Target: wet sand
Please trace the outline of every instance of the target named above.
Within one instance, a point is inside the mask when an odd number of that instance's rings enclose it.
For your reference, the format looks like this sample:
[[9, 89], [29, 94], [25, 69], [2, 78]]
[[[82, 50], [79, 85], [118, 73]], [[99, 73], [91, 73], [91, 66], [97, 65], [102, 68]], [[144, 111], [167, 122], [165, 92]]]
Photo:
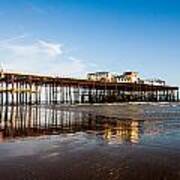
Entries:
[[37, 179], [42, 180], [50, 179], [69, 180], [73, 179], [92, 180], [117, 180], [115, 179], [124, 180], [180, 180], [180, 106], [172, 104], [162, 105], [125, 105], [97, 106], [62, 107], [46, 108], [36, 107], [24, 109], [25, 108], [18, 109], [6, 108], [2, 110], [1, 125], [0, 164], [0, 175], [1, 179], [11, 180], [18, 179]]

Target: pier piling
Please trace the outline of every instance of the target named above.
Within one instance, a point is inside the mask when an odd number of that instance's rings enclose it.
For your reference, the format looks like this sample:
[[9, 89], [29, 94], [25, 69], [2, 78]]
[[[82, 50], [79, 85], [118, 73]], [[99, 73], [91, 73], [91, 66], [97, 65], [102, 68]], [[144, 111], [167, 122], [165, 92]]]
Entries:
[[110, 83], [97, 81], [93, 81], [77, 79], [67, 78], [63, 78], [47, 76], [42, 76], [22, 74], [5, 72], [0, 79], [0, 105], [21, 105], [44, 104], [52, 105], [63, 104], [88, 103], [120, 102], [133, 101], [147, 101], [158, 102], [163, 101], [174, 102], [179, 101], [179, 88], [171, 86], [159, 86], [143, 84], [133, 83]]

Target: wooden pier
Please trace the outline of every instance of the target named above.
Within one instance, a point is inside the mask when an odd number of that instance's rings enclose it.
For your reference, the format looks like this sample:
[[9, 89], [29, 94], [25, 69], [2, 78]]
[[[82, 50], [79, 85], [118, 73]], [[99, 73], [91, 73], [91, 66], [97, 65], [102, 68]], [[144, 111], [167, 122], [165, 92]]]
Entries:
[[64, 78], [49, 76], [45, 76], [26, 74], [20, 73], [6, 72], [2, 72], [0, 80], [0, 105], [21, 105], [44, 104], [50, 105], [53, 104], [64, 104], [87, 103], [93, 103], [116, 102], [126, 102], [130, 101], [149, 102], [159, 102], [163, 101], [174, 102], [179, 101], [179, 91], [178, 87], [168, 86], [157, 86], [144, 84], [130, 83], [109, 83], [97, 81], [91, 81], [83, 79]]

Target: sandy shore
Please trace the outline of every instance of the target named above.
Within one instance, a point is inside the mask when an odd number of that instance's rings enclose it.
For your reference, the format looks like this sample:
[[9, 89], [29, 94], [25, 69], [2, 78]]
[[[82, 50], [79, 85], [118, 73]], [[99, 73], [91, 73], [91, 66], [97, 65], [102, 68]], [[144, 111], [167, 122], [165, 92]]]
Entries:
[[77, 179], [88, 180], [96, 180], [103, 179], [113, 180], [117, 179], [124, 180], [142, 180], [167, 179], [178, 180], [180, 177], [180, 156], [179, 151], [175, 151], [174, 149], [163, 149], [157, 146], [135, 145], [130, 144], [122, 145], [108, 145], [102, 141], [82, 133], [81, 133], [67, 137], [61, 137], [55, 136], [55, 137], [32, 140], [13, 144], [7, 144], [1, 145], [0, 154], [0, 177], [7, 180], [22, 179], [44, 180], [48, 179], [71, 180]]
[[69, 106], [41, 107], [35, 107], [28, 109], [23, 109], [19, 110], [13, 109], [17, 114], [11, 113], [6, 117], [13, 118], [1, 122], [1, 131], [4, 138], [0, 145], [0, 178], [3, 180], [60, 180], [153, 180], [180, 180], [180, 107], [176, 104], [150, 105], [139, 105], [130, 104], [114, 105], [90, 105], [75, 106], [67, 107]]

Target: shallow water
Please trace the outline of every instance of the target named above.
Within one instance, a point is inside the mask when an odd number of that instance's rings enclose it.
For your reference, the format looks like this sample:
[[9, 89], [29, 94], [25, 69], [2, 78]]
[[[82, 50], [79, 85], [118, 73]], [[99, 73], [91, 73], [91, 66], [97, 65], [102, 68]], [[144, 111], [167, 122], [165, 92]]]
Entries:
[[9, 106], [0, 108], [0, 175], [1, 179], [84, 179], [103, 179], [138, 180], [153, 179], [163, 180], [171, 179], [173, 180], [180, 179], [180, 105], [176, 104], [112, 104], [110, 105], [94, 105], [63, 107], [54, 106], [52, 107], [28, 106], [15, 107]]

